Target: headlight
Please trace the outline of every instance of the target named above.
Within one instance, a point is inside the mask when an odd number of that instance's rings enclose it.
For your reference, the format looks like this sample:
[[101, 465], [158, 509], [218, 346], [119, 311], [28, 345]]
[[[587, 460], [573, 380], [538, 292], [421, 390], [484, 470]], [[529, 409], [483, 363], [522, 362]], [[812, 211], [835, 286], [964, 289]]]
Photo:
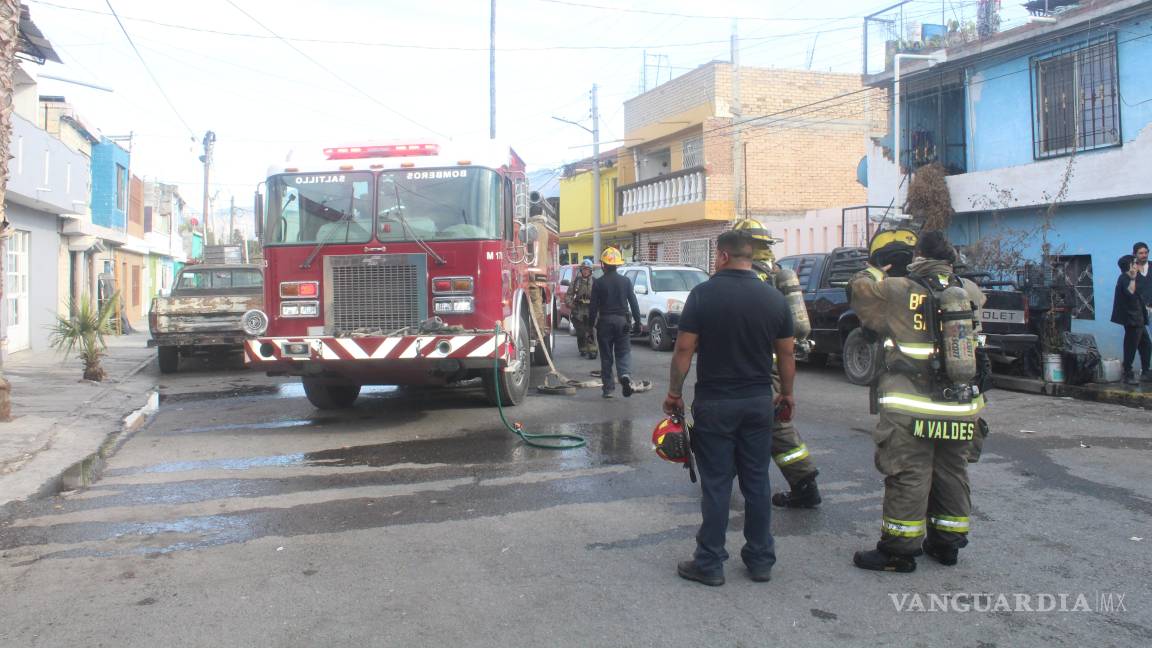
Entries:
[[244, 313], [241, 319], [241, 326], [245, 333], [252, 336], [257, 336], [262, 334], [266, 331], [269, 321], [267, 315], [260, 310], [256, 309], [252, 309]]
[[281, 317], [291, 318], [316, 317], [319, 313], [318, 301], [291, 301], [281, 303], [280, 312]]
[[445, 297], [443, 298], [435, 298], [433, 303], [434, 309], [434, 313], [438, 315], [445, 314], [449, 315], [456, 314], [468, 314], [474, 312], [474, 301], [472, 297]]
[[680, 300], [676, 299], [668, 299], [667, 302], [667, 312], [672, 313], [679, 313], [683, 310], [684, 302]]

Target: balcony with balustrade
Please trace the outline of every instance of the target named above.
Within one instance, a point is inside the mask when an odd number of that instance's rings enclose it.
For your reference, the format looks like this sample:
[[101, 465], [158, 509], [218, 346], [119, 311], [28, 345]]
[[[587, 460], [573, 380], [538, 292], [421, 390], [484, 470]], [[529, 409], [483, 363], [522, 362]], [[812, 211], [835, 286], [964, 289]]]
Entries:
[[702, 165], [618, 187], [616, 193], [617, 221], [626, 229], [676, 222], [683, 222], [704, 219], [707, 194], [706, 189], [706, 171]]

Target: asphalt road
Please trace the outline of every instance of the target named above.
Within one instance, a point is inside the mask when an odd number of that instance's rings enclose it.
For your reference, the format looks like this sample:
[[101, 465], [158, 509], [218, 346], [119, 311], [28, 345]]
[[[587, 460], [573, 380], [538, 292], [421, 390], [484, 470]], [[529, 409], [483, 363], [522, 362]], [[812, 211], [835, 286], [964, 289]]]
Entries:
[[[634, 351], [635, 376], [655, 380], [654, 391], [605, 402], [593, 388], [571, 396], [534, 396], [508, 413], [531, 431], [586, 435], [588, 448], [558, 453], [526, 447], [504, 429], [476, 385], [434, 391], [373, 389], [345, 413], [317, 412], [296, 385], [224, 365], [198, 362], [162, 380], [162, 407], [153, 423], [125, 444], [93, 488], [26, 505], [0, 524], [0, 646], [700, 646], [1062, 646], [1152, 646], [1149, 551], [1152, 546], [1152, 428], [1147, 411], [996, 391], [988, 413], [993, 430], [981, 462], [973, 467], [973, 534], [958, 566], [947, 568], [925, 559], [911, 575], [866, 573], [851, 567], [851, 552], [874, 545], [879, 530], [881, 483], [873, 467], [866, 390], [846, 384], [837, 368], [800, 368], [797, 423], [819, 465], [825, 504], [817, 511], [781, 511], [772, 519], [780, 558], [770, 583], [751, 583], [738, 560], [729, 561], [726, 586], [712, 589], [677, 578], [674, 563], [691, 555], [699, 496], [683, 469], [656, 459], [649, 442], [666, 385], [668, 356], [641, 347]], [[559, 337], [561, 369], [581, 379], [596, 365], [577, 356], [573, 338]], [[739, 556], [742, 502], [735, 491], [728, 549]]]

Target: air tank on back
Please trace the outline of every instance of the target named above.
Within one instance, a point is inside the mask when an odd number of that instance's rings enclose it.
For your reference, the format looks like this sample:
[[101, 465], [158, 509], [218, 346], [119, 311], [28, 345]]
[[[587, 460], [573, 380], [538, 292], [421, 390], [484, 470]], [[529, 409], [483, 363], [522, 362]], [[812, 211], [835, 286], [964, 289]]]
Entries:
[[793, 320], [795, 338], [799, 340], [807, 339], [811, 332], [811, 327], [798, 278], [795, 272], [787, 268], [777, 267], [777, 286], [784, 296], [789, 306]]
[[975, 378], [977, 372], [976, 361], [976, 335], [973, 326], [973, 313], [971, 301], [966, 290], [957, 286], [950, 286], [939, 294], [943, 344], [941, 352], [947, 377], [955, 384], [967, 384]]

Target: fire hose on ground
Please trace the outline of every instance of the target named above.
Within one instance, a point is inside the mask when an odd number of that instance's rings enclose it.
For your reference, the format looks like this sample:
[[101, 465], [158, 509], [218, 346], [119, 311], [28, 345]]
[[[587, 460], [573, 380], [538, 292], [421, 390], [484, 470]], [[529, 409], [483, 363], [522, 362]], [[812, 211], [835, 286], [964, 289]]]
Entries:
[[[500, 391], [500, 368], [499, 355], [498, 353], [494, 363], [494, 380], [495, 398], [501, 420], [508, 430], [519, 437], [526, 444], [533, 447], [554, 450], [568, 450], [583, 447], [587, 444], [587, 440], [582, 436], [567, 434], [534, 434], [525, 432], [522, 422], [510, 423], [504, 413]], [[496, 339], [500, 340], [501, 328], [498, 321], [495, 328]], [[537, 442], [543, 439], [552, 439], [559, 442], [554, 444]], [[551, 358], [546, 349], [546, 356], [552, 366]], [[555, 373], [555, 366], [551, 367]]]

